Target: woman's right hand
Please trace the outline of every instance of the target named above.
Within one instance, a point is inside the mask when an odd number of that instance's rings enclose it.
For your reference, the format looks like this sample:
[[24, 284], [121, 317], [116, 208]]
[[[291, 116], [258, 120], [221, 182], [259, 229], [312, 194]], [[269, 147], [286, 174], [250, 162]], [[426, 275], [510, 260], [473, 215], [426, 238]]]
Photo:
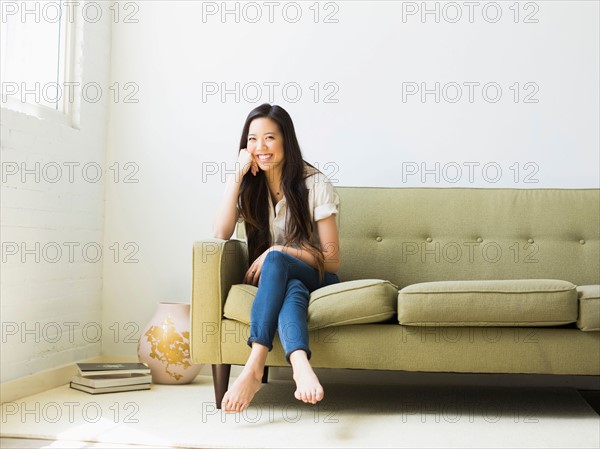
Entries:
[[250, 152], [244, 148], [239, 151], [238, 160], [239, 167], [241, 168], [241, 177], [245, 176], [249, 169], [255, 177], [259, 170], [259, 169], [256, 161], [254, 157]]

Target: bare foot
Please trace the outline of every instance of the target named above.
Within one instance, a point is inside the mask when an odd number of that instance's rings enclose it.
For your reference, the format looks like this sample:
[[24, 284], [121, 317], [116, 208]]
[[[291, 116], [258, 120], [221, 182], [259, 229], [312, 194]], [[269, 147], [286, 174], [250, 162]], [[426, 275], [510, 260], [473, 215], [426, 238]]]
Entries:
[[224, 396], [222, 403], [222, 410], [226, 412], [240, 412], [247, 408], [258, 390], [261, 388], [262, 373], [258, 376], [250, 370], [243, 370], [233, 384], [228, 390]]
[[297, 388], [294, 394], [295, 398], [306, 403], [310, 403], [315, 404], [324, 398], [324, 390], [312, 368], [308, 363], [304, 364], [300, 366], [294, 366], [293, 378], [296, 383]]

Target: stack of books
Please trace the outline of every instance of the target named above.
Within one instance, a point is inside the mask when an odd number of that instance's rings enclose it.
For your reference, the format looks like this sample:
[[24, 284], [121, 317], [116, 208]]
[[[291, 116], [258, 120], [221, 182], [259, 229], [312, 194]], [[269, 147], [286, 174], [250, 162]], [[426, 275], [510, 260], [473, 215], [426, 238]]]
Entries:
[[70, 384], [71, 388], [94, 394], [150, 389], [152, 377], [148, 365], [144, 363], [76, 363], [80, 373], [72, 378]]

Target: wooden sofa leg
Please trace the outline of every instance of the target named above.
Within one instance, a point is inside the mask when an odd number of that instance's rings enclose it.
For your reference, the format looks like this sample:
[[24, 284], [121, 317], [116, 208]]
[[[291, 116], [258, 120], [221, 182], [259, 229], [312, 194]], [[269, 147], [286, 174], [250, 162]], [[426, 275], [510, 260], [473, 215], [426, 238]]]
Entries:
[[212, 364], [212, 370], [213, 382], [215, 394], [216, 408], [221, 410], [221, 404], [224, 396], [228, 388], [230, 374], [231, 368], [231, 364]]
[[264, 384], [268, 383], [268, 371], [269, 367], [265, 365], [264, 368], [262, 380], [263, 385]]

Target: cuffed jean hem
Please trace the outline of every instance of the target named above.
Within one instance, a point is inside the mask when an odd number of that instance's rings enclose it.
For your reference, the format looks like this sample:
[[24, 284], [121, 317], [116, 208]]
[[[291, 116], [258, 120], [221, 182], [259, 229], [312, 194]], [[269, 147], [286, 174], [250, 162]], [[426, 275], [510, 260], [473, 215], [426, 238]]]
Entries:
[[[290, 350], [290, 351], [285, 354], [286, 361], [291, 365], [290, 356], [292, 353], [298, 350], [304, 350], [307, 355], [307, 359], [310, 360], [312, 355], [312, 353], [308, 346], [300, 346]], [[259, 338], [255, 337], [250, 337], [247, 342], [248, 346], [252, 349], [252, 343], [255, 342], [264, 346], [268, 348], [268, 352], [271, 352], [273, 348], [273, 345]]]
[[307, 355], [307, 359], [310, 360], [312, 354], [308, 346], [299, 346], [301, 347], [294, 348], [285, 354], [286, 361], [291, 365], [290, 359], [290, 355], [294, 352], [298, 350], [303, 350], [305, 351]]
[[252, 343], [255, 342], [267, 347], [269, 352], [272, 351], [273, 347], [272, 343], [269, 342], [261, 339], [257, 337], [250, 337], [247, 342], [248, 346], [252, 348]]

